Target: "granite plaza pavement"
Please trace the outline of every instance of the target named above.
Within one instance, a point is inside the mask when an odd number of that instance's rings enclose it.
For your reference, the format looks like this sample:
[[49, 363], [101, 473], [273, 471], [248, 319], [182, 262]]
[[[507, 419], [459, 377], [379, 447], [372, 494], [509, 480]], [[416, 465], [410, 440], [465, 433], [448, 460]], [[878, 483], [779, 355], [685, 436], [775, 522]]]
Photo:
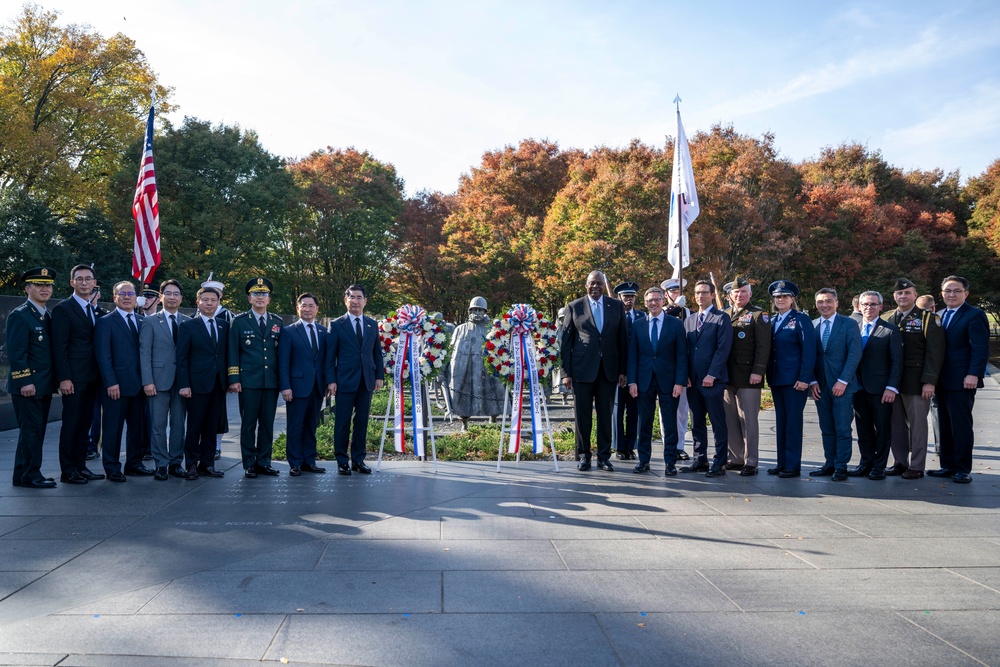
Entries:
[[[664, 480], [662, 461], [654, 461], [652, 474], [635, 475], [625, 463], [612, 472], [578, 473], [571, 462], [512, 463], [451, 463], [391, 462], [371, 476], [308, 475], [272, 478], [244, 479], [238, 459], [238, 421], [224, 443], [224, 479], [154, 481], [151, 477], [36, 490], [9, 486], [16, 430], [0, 434], [0, 665], [239, 667], [258, 664], [429, 665], [1000, 665], [1000, 387], [989, 377], [975, 405], [977, 444], [972, 485], [934, 479], [833, 482], [823, 479], [686, 475]], [[815, 410], [808, 406], [804, 470], [821, 461]], [[762, 467], [774, 460], [773, 412], [762, 413]], [[58, 478], [56, 422], [49, 426], [43, 472]]]

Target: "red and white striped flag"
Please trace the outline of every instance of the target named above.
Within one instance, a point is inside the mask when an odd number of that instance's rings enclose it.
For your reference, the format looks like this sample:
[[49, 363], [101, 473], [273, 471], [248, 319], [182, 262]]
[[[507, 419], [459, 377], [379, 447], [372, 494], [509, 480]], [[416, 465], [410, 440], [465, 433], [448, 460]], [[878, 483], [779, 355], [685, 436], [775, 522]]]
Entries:
[[145, 285], [149, 283], [161, 261], [158, 201], [152, 148], [155, 99], [150, 107], [147, 123], [144, 146], [132, 210], [135, 227], [133, 266], [132, 275]]

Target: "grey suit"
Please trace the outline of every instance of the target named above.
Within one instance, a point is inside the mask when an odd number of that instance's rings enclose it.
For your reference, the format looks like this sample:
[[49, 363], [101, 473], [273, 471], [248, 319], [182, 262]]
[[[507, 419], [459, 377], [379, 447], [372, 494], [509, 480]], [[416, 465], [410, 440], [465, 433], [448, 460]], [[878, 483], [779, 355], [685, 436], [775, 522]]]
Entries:
[[[179, 395], [176, 380], [176, 349], [167, 312], [161, 311], [155, 315], [146, 317], [141, 320], [139, 332], [140, 346], [140, 373], [143, 386], [154, 384], [157, 394], [147, 398], [151, 424], [151, 448], [157, 467], [167, 467], [174, 464], [182, 464], [184, 450], [186, 399]], [[176, 318], [178, 330], [181, 323], [191, 319], [178, 311]], [[167, 435], [168, 419], [170, 432], [169, 441]]]

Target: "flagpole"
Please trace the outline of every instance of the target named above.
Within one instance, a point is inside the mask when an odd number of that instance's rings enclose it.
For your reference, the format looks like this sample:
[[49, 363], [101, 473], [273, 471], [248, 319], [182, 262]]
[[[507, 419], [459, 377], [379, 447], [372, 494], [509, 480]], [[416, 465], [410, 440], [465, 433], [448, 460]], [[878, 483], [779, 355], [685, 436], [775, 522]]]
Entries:
[[[677, 193], [678, 201], [674, 202], [674, 209], [676, 213], [676, 217], [678, 245], [678, 280], [681, 296], [684, 293], [683, 288], [684, 284], [683, 279], [684, 237], [683, 218], [680, 198], [684, 196], [682, 192]], [[675, 155], [677, 155], [679, 150], [678, 143], [680, 140], [680, 124], [679, 103], [682, 101], [678, 93], [673, 100], [675, 104], [677, 120], [675, 130]], [[676, 158], [674, 161], [674, 169], [678, 167]], [[672, 174], [673, 178], [677, 178], [676, 174]]]

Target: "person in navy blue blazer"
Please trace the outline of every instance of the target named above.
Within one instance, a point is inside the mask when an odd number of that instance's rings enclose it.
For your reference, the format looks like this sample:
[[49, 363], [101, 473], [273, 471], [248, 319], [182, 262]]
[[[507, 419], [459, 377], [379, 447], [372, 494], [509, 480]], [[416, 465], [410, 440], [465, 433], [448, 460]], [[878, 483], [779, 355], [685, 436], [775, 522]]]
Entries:
[[971, 483], [972, 453], [974, 444], [973, 409], [977, 389], [984, 386], [983, 379], [989, 356], [989, 325], [985, 312], [968, 304], [969, 282], [965, 277], [953, 275], [943, 279], [941, 290], [946, 309], [941, 315], [946, 342], [944, 360], [937, 386], [940, 432], [940, 469], [928, 471], [928, 475], [936, 477], [951, 477], [955, 483]]
[[677, 318], [666, 315], [663, 311], [665, 297], [661, 287], [651, 287], [645, 293], [644, 300], [648, 316], [634, 321], [630, 337], [627, 368], [628, 388], [632, 398], [638, 398], [638, 462], [632, 471], [639, 474], [650, 470], [652, 430], [657, 398], [660, 406], [660, 421], [663, 426], [664, 458], [667, 476], [676, 475], [677, 445], [678, 437], [676, 417], [679, 398], [688, 381], [687, 364], [687, 342], [683, 326]]
[[815, 293], [815, 304], [821, 316], [814, 321], [816, 337], [816, 360], [815, 379], [811, 387], [811, 394], [816, 403], [823, 443], [825, 461], [822, 467], [811, 472], [809, 477], [830, 476], [833, 481], [845, 481], [848, 476], [847, 466], [852, 455], [853, 394], [861, 388], [855, 373], [862, 357], [862, 343], [858, 322], [852, 318], [837, 314], [838, 301], [836, 289], [823, 287]]
[[[113, 297], [116, 309], [96, 321], [94, 334], [95, 354], [106, 394], [103, 399], [102, 440], [103, 463], [109, 482], [126, 482], [126, 475], [150, 476], [154, 473], [142, 464], [143, 446], [145, 398], [142, 388], [140, 368], [138, 320], [134, 311], [136, 303], [136, 289], [133, 283], [123, 280], [113, 287]], [[127, 424], [126, 458], [123, 475], [120, 459], [122, 431]]]
[[816, 351], [815, 335], [812, 323], [808, 316], [795, 308], [795, 299], [799, 294], [799, 287], [788, 280], [779, 280], [770, 284], [768, 288], [776, 311], [771, 320], [772, 332], [771, 348], [766, 375], [774, 403], [776, 426], [776, 466], [767, 470], [768, 474], [789, 478], [800, 476], [803, 433], [803, 412], [808, 396], [809, 385], [813, 382]]
[[316, 466], [317, 445], [316, 430], [323, 399], [327, 392], [326, 369], [326, 352], [328, 344], [328, 333], [326, 328], [315, 321], [318, 314], [318, 301], [313, 294], [306, 292], [297, 297], [297, 310], [298, 320], [282, 329], [278, 351], [279, 385], [282, 397], [286, 403], [286, 459], [290, 467], [290, 476], [300, 476], [302, 471], [324, 474], [326, 469]]
[[196, 292], [197, 314], [179, 325], [176, 349], [176, 364], [178, 395], [187, 399], [187, 424], [185, 440], [186, 479], [195, 480], [201, 475], [218, 478], [225, 474], [214, 467], [216, 436], [220, 414], [225, 403], [228, 384], [227, 346], [229, 325], [225, 320], [214, 316], [221, 299], [221, 292], [213, 287], [203, 287]]
[[[713, 477], [725, 475], [728, 456], [728, 433], [724, 403], [724, 394], [728, 376], [728, 360], [732, 343], [732, 324], [728, 315], [714, 306], [715, 286], [711, 281], [698, 280], [694, 288], [694, 295], [699, 311], [686, 318], [683, 324], [687, 339], [689, 385], [688, 398], [692, 416], [692, 431], [694, 455], [690, 464], [681, 468], [681, 472], [696, 472], [705, 471], [707, 476]], [[710, 467], [707, 460], [708, 433], [705, 421], [706, 413], [711, 422], [715, 443], [715, 454]]]
[[[336, 397], [334, 442], [338, 465], [338, 474], [350, 475], [352, 471], [370, 475], [371, 469], [364, 463], [371, 400], [373, 391], [381, 389], [384, 375], [383, 354], [376, 321], [363, 315], [368, 298], [364, 287], [354, 283], [345, 290], [344, 301], [348, 312], [330, 323], [328, 339], [326, 373], [329, 392]], [[350, 466], [348, 458], [348, 445], [350, 441]]]

